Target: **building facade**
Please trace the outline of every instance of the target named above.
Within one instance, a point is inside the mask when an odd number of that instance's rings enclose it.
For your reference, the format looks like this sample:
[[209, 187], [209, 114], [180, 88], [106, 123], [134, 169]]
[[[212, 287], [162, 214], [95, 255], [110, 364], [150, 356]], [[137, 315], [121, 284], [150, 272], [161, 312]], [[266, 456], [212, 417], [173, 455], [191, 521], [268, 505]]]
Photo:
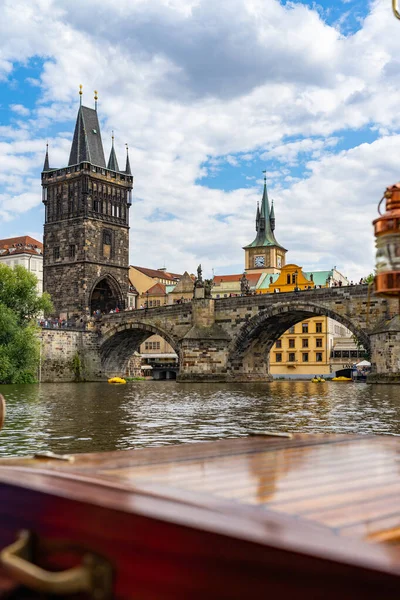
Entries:
[[68, 165], [62, 168], [50, 167], [47, 150], [42, 174], [43, 200], [45, 208], [43, 287], [51, 296], [57, 316], [67, 317], [95, 311], [107, 312], [112, 309], [125, 307], [129, 291], [129, 212], [133, 179], [127, 153], [125, 170], [119, 168], [113, 140], [109, 159], [106, 165], [96, 105], [94, 109], [80, 105], [78, 112]]
[[20, 236], [17, 237], [0, 240], [0, 263], [8, 266], [12, 268], [18, 265], [22, 266], [36, 276], [37, 280], [37, 290], [40, 295], [43, 291], [43, 244], [37, 240], [29, 236]]

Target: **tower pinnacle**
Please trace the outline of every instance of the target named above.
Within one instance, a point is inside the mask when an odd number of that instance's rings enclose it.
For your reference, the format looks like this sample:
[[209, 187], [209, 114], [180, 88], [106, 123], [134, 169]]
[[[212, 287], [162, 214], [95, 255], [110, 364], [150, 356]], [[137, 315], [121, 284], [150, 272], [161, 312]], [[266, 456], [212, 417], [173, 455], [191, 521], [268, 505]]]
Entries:
[[129, 158], [129, 148], [127, 142], [126, 145], [126, 152], [127, 150], [126, 159], [126, 165], [125, 172], [126, 174], [131, 175], [131, 170]]
[[112, 131], [112, 145], [109, 160], [107, 166], [108, 169], [119, 172], [119, 168], [117, 159], [114, 146], [114, 131]]
[[50, 170], [49, 165], [48, 148], [48, 141], [46, 144], [46, 151], [45, 158], [44, 162], [43, 171], [48, 171]]

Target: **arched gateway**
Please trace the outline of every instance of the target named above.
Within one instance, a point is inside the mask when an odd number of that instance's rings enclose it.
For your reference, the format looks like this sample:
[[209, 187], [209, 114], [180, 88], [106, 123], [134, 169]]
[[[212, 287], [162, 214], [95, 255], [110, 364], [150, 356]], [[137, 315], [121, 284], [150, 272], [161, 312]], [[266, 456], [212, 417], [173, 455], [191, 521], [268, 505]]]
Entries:
[[91, 314], [97, 311], [101, 313], [108, 313], [112, 310], [123, 308], [123, 296], [121, 287], [116, 279], [110, 275], [107, 275], [96, 280], [92, 288], [89, 305]]

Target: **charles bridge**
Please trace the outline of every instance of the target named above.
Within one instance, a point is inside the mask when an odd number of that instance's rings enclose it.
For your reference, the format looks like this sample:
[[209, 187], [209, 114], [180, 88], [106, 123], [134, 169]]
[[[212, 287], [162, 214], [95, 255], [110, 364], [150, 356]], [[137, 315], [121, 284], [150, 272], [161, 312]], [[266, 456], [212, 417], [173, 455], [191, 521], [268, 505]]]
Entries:
[[87, 331], [48, 330], [42, 332], [42, 381], [71, 381], [78, 376], [93, 381], [124, 373], [129, 358], [144, 340], [154, 334], [162, 335], [179, 355], [180, 368], [178, 381], [253, 381], [269, 379], [269, 352], [276, 340], [292, 325], [313, 316], [327, 316], [346, 326], [370, 354], [372, 365], [371, 381], [391, 381], [400, 375], [400, 333], [399, 318], [395, 316], [398, 303], [369, 294], [367, 285], [354, 286], [316, 289], [306, 291], [227, 298], [214, 300], [208, 298], [196, 299], [189, 303], [110, 314], [91, 324], [92, 329]]

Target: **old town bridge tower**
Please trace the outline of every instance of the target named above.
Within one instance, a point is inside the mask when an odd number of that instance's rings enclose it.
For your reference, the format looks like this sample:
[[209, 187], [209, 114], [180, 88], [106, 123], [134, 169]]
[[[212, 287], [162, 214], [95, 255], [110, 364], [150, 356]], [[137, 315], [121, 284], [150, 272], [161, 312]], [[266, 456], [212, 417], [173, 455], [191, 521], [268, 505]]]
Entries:
[[125, 171], [119, 169], [113, 139], [109, 160], [106, 166], [97, 111], [97, 94], [95, 94], [95, 109], [80, 105], [77, 117], [68, 166], [63, 168], [50, 168], [47, 150], [42, 175], [43, 201], [45, 208], [44, 245], [44, 290], [50, 294], [54, 305], [54, 311], [57, 316], [71, 317], [96, 310], [107, 311], [125, 306], [129, 284], [128, 274], [129, 264], [129, 214], [133, 181], [127, 152]]

